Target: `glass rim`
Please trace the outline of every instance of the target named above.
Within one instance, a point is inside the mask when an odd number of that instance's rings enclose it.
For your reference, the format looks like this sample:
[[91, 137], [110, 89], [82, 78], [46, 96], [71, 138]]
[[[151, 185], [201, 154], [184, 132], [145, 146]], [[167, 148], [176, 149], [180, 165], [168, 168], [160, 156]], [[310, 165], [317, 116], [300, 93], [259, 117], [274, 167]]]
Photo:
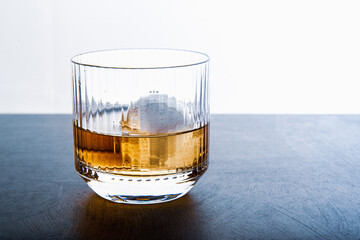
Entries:
[[[82, 53], [76, 55], [71, 58], [71, 62], [74, 64], [89, 67], [101, 68], [116, 69], [122, 69], [137, 70], [158, 69], [176, 68], [189, 67], [199, 65], [206, 63], [210, 61], [210, 57], [206, 54], [201, 52], [189, 50], [180, 49], [164, 48], [118, 48], [114, 49], [110, 49], [100, 50], [90, 51]], [[198, 61], [193, 61], [193, 63], [186, 64], [172, 65], [167, 66], [151, 67], [132, 67], [110, 66], [106, 66], [99, 64], [95, 64], [85, 63], [76, 59], [82, 56], [95, 54], [98, 53], [109, 52], [114, 51], [121, 51], [124, 50], [154, 50], [165, 51], [184, 52], [196, 54], [201, 55], [206, 59]]]

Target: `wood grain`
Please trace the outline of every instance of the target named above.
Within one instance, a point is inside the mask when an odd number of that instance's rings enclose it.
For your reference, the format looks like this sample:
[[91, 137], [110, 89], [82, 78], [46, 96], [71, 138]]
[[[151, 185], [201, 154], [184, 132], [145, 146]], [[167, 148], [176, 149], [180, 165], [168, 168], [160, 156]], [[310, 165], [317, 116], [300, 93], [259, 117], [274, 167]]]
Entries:
[[211, 121], [210, 168], [190, 193], [181, 199], [163, 204], [140, 206], [117, 204], [102, 199], [93, 193], [77, 175], [73, 167], [73, 153], [71, 115], [0, 115], [0, 239], [151, 239], [155, 238], [162, 239], [360, 239], [360, 115], [213, 115]]

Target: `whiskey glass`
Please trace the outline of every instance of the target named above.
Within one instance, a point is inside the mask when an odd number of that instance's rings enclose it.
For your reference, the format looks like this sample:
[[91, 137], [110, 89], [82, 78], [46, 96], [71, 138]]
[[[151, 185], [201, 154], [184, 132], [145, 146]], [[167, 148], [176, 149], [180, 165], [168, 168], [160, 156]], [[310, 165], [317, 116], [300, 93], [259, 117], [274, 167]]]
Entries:
[[119, 203], [140, 204], [158, 203], [174, 200], [186, 194], [206, 171], [209, 163], [209, 57], [205, 54], [192, 51], [169, 49], [116, 49], [83, 53], [72, 58], [73, 82], [73, 127], [75, 168], [77, 172], [93, 191], [103, 198]]

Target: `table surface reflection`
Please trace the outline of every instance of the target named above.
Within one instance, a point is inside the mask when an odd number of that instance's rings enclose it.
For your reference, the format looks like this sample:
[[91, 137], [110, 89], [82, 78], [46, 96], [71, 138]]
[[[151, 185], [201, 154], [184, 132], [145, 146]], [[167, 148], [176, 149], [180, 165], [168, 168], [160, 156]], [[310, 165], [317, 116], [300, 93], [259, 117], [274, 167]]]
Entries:
[[76, 173], [73, 167], [72, 124], [70, 115], [0, 115], [0, 239], [27, 238], [86, 239], [214, 239], [360, 239], [360, 115], [213, 115], [211, 121], [210, 167], [194, 188], [183, 198], [167, 203], [143, 206], [119, 204], [104, 200], [92, 192]]

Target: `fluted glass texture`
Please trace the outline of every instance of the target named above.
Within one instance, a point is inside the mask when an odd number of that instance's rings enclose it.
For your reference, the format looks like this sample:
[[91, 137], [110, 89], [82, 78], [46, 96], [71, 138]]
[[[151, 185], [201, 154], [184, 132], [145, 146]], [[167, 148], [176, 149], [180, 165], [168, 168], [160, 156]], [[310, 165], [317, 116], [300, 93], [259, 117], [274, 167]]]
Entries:
[[[102, 173], [102, 183], [106, 177], [104, 174], [111, 174], [117, 177], [140, 177], [165, 176], [173, 174], [192, 173], [200, 173], [205, 171], [208, 163], [209, 131], [208, 127], [210, 118], [209, 99], [209, 59], [207, 55], [197, 52], [167, 49], [120, 49], [85, 53], [72, 58], [73, 76], [73, 119], [75, 154], [75, 166], [80, 175], [87, 180], [97, 181]], [[137, 181], [145, 180], [152, 181], [147, 179], [137, 179]]]

